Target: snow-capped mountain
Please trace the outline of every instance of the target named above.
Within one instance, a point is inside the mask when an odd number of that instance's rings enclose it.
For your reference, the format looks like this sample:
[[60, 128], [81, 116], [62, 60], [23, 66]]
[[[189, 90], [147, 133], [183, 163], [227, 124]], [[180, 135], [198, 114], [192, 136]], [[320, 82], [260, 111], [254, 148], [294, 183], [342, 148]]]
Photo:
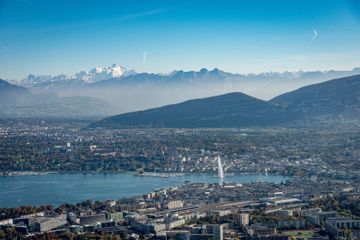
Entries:
[[94, 68], [89, 71], [81, 71], [75, 74], [75, 78], [76, 80], [80, 80], [85, 82], [90, 83], [101, 81], [112, 78], [119, 78], [125, 74], [126, 70], [126, 69], [118, 65], [114, 64], [108, 67], [98, 67]]
[[91, 69], [87, 71], [82, 69], [81, 71], [69, 76], [65, 74], [53, 75], [37, 75], [29, 74], [26, 78], [21, 81], [21, 84], [27, 86], [41, 86], [56, 85], [71, 84], [69, 85], [78, 84], [82, 84], [93, 83], [109, 79], [118, 79], [125, 75], [134, 74], [134, 71], [130, 71], [128, 72], [125, 68], [121, 66], [116, 64], [112, 64], [111, 66], [105, 67], [96, 67]]
[[203, 68], [198, 71], [186, 71], [180, 70], [171, 72], [167, 74], [145, 73], [137, 73], [133, 70], [127, 71], [124, 67], [114, 64], [108, 67], [96, 67], [88, 71], [82, 70], [70, 76], [64, 74], [54, 75], [29, 75], [19, 83], [22, 86], [47, 90], [72, 89], [86, 86], [96, 88], [106, 87], [109, 88], [127, 85], [134, 85], [139, 86], [143, 84], [161, 86], [159, 85], [180, 84], [193, 85], [206, 84], [231, 84], [254, 83], [262, 82], [271, 84], [276, 83], [292, 84], [297, 81], [299, 86], [311, 83], [318, 83], [325, 80], [332, 79], [354, 75], [360, 73], [360, 68], [356, 68], [346, 71], [323, 71], [267, 72], [256, 74], [241, 74], [224, 72], [216, 68], [212, 70]]

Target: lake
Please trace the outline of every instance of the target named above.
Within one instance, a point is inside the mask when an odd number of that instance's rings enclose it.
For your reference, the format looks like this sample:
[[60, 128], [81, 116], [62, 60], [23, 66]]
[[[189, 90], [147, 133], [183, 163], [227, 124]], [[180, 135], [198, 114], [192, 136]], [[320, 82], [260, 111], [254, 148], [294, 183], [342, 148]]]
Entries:
[[[86, 174], [80, 173], [72, 173], [68, 174], [62, 173], [52, 173], [54, 174], [22, 176], [12, 176], [0, 177], [0, 207], [11, 207], [25, 205], [34, 205], [36, 206], [49, 204], [58, 205], [64, 203], [77, 203], [88, 199], [97, 200], [102, 200], [117, 199], [125, 197], [130, 197], [147, 193], [163, 187], [178, 186], [187, 181], [195, 183], [214, 183], [219, 181], [216, 175], [202, 174], [187, 174], [168, 178], [152, 176], [136, 176], [131, 173], [101, 174], [97, 173]], [[243, 174], [241, 175], [231, 175], [225, 176], [224, 182], [246, 183], [259, 181], [279, 183], [289, 179], [289, 177], [277, 175]]]

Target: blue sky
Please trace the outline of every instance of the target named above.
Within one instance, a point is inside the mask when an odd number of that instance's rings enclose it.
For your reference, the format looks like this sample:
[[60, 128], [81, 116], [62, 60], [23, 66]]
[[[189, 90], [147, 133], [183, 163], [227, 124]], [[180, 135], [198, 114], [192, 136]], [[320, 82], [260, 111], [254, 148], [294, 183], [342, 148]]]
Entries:
[[0, 0], [0, 78], [9, 79], [22, 79], [29, 73], [38, 74], [47, 74], [72, 73], [97, 66], [107, 66], [113, 63], [141, 72], [168, 72], [174, 70], [197, 70], [203, 67], [220, 69], [233, 72], [244, 73], [271, 71], [301, 70], [351, 69], [360, 65], [360, 0], [260, 0], [214, 1], [180, 0], [108, 1], [46, 0]]

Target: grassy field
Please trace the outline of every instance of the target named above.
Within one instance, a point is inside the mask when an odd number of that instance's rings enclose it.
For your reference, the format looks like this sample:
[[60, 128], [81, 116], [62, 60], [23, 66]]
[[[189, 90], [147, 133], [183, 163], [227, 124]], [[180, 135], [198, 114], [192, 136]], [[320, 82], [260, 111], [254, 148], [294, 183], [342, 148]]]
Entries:
[[288, 236], [298, 238], [296, 237], [302, 238], [311, 237], [315, 235], [314, 231], [310, 230], [297, 230], [293, 231], [286, 231], [282, 232], [282, 234]]

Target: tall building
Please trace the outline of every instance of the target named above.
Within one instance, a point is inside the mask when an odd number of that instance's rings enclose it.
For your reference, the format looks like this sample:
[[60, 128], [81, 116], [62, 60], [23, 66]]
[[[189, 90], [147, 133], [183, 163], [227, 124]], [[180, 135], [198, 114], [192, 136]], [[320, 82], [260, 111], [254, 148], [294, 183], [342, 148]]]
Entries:
[[241, 213], [243, 214], [239, 214], [238, 218], [238, 222], [240, 226], [248, 225], [249, 223], [249, 214], [245, 213]]
[[223, 240], [223, 225], [221, 224], [217, 224], [213, 226], [213, 234], [214, 240]]

